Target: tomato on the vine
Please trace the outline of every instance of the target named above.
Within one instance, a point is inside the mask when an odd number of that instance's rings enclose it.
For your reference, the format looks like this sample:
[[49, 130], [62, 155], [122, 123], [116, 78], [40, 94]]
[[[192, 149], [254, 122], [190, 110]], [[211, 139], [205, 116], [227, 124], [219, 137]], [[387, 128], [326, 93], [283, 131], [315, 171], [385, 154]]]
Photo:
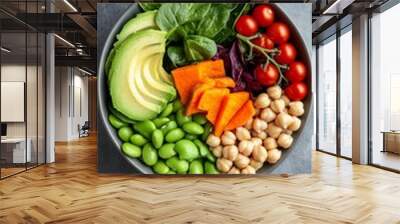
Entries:
[[274, 42], [265, 34], [261, 34], [261, 36], [256, 38], [251, 41], [253, 43], [263, 48], [268, 49], [273, 49], [274, 47]]
[[255, 19], [258, 25], [262, 27], [266, 27], [270, 25], [274, 22], [275, 14], [271, 6], [269, 5], [259, 5], [255, 7], [252, 13], [253, 18]]
[[246, 36], [251, 36], [256, 34], [258, 30], [258, 25], [255, 19], [252, 17], [248, 15], [243, 15], [241, 16], [240, 16], [235, 25], [236, 31], [240, 34]]
[[276, 56], [275, 58], [278, 63], [283, 64], [288, 64], [292, 63], [296, 59], [297, 53], [297, 51], [295, 47], [290, 43], [284, 43], [279, 46], [279, 52]]
[[304, 63], [299, 61], [296, 61], [289, 64], [289, 68], [285, 73], [285, 75], [289, 81], [294, 82], [299, 82], [303, 81], [306, 77], [308, 72], [306, 67]]
[[271, 39], [273, 41], [278, 44], [282, 44], [287, 42], [289, 40], [290, 36], [290, 30], [288, 26], [284, 23], [280, 22], [276, 22], [269, 26], [267, 30], [267, 34]]
[[271, 86], [276, 84], [279, 78], [279, 72], [276, 66], [272, 64], [268, 64], [264, 69], [262, 65], [257, 66], [255, 70], [256, 77], [259, 82], [264, 86]]
[[288, 98], [293, 101], [299, 101], [304, 99], [308, 94], [308, 88], [306, 84], [302, 82], [296, 82], [298, 83], [293, 83], [290, 85], [285, 89], [285, 93]]

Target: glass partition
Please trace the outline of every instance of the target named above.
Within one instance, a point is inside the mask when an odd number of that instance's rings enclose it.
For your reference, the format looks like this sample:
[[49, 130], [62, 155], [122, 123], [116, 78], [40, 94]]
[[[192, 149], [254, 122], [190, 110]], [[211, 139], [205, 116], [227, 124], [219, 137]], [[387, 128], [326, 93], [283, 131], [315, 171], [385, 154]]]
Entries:
[[336, 36], [334, 36], [318, 46], [318, 73], [317, 77], [318, 87], [318, 100], [317, 105], [318, 109], [317, 120], [317, 149], [336, 154], [336, 136], [337, 131], [336, 118], [336, 99], [337, 95], [336, 88], [336, 79], [337, 75], [336, 68]]

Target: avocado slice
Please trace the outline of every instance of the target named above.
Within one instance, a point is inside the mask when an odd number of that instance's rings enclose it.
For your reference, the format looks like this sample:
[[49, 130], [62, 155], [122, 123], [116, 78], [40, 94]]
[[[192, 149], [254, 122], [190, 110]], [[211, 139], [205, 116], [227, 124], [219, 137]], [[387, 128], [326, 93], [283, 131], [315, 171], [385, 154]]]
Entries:
[[116, 49], [114, 58], [111, 67], [109, 80], [111, 97], [114, 108], [116, 109], [129, 118], [135, 120], [142, 120], [151, 119], [157, 116], [163, 108], [163, 105], [157, 104], [149, 100], [149, 96], [144, 93], [138, 86], [139, 81], [137, 79], [139, 76], [148, 78], [142, 74], [141, 64], [148, 57], [144, 53], [149, 52], [145, 50], [150, 46], [154, 47], [151, 52], [156, 53], [161, 53], [165, 52], [166, 32], [150, 29], [137, 32], [128, 36]]
[[154, 90], [151, 91], [159, 91], [163, 92], [164, 96], [167, 100], [168, 101], [171, 99], [175, 98], [176, 94], [176, 91], [174, 87], [164, 82], [159, 77], [159, 71], [164, 69], [162, 68], [162, 64], [156, 63], [158, 61], [163, 58], [165, 52], [161, 52], [163, 53], [157, 53], [150, 56], [143, 64], [143, 74], [146, 78], [144, 79], [147, 86]]

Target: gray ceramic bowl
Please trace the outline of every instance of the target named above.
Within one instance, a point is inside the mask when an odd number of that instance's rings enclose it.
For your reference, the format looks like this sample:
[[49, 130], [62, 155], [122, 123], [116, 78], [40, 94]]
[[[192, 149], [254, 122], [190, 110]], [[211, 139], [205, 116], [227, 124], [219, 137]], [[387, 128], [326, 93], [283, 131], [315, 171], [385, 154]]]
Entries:
[[[101, 55], [98, 72], [98, 104], [99, 114], [105, 127], [113, 142], [115, 147], [132, 166], [141, 173], [146, 174], [153, 174], [152, 169], [145, 165], [139, 160], [130, 158], [124, 155], [120, 149], [121, 141], [118, 137], [117, 132], [110, 124], [107, 119], [109, 113], [107, 107], [107, 101], [109, 100], [109, 96], [107, 84], [107, 79], [104, 71], [104, 67], [107, 56], [113, 45], [116, 36], [126, 22], [137, 14], [141, 12], [141, 8], [135, 2], [124, 14], [115, 25], [108, 36]], [[307, 98], [303, 101], [305, 105], [305, 114], [302, 118], [302, 126], [300, 130], [293, 135], [294, 139], [295, 139], [291, 149], [285, 151], [282, 155], [282, 157], [278, 163], [272, 166], [265, 166], [260, 170], [257, 173], [269, 174], [280, 165], [280, 163], [290, 156], [291, 152], [298, 150], [303, 150], [300, 143], [302, 138], [307, 137], [303, 135], [303, 127], [309, 122], [311, 122], [311, 115], [310, 111], [312, 100], [311, 91]], [[291, 40], [296, 46], [299, 52], [299, 56], [306, 64], [308, 68], [308, 71], [311, 71], [311, 62], [310, 55], [305, 42], [301, 36], [297, 28], [289, 19], [283, 10], [278, 5], [274, 5], [278, 18], [287, 23], [291, 29]], [[310, 74], [307, 81], [310, 91], [312, 83]]]

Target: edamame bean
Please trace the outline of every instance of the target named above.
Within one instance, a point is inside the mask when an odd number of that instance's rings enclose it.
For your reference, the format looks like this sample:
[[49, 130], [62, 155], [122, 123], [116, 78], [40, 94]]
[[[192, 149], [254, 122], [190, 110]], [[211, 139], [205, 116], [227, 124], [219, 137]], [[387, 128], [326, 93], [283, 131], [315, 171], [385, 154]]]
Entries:
[[123, 143], [122, 146], [122, 151], [128, 156], [132, 158], [137, 158], [141, 156], [141, 149], [137, 146], [130, 143]]
[[202, 126], [195, 122], [187, 122], [185, 123], [184, 123], [182, 127], [184, 131], [190, 134], [199, 135], [203, 134], [204, 132], [204, 128]]
[[176, 165], [176, 172], [179, 174], [186, 174], [189, 168], [189, 164], [188, 161], [184, 160], [179, 160], [177, 164]]
[[169, 102], [174, 102], [172, 101], [176, 100], [177, 96], [177, 93], [175, 89], [174, 88], [174, 92], [173, 90], [170, 100], [169, 98]]
[[159, 149], [163, 144], [164, 140], [164, 136], [162, 131], [157, 129], [158, 130], [154, 130], [152, 134], [152, 140], [153, 146], [157, 149]]
[[207, 121], [206, 117], [202, 114], [197, 114], [193, 116], [192, 119], [193, 121], [201, 125], [203, 125], [207, 123]]
[[166, 165], [171, 169], [175, 171], [176, 171], [176, 165], [179, 161], [179, 159], [175, 156], [172, 157], [166, 160]]
[[162, 127], [161, 126], [161, 130], [165, 136], [169, 131], [170, 131], [178, 127], [177, 123], [174, 121], [172, 120], [170, 121], [165, 125]]
[[125, 123], [112, 114], [111, 113], [108, 117], [110, 123], [114, 128], [119, 129], [125, 126], [129, 126], [127, 125], [129, 124]]
[[178, 141], [183, 138], [185, 134], [183, 130], [179, 128], [175, 128], [168, 132], [165, 138], [166, 141], [170, 143], [172, 143]]
[[188, 171], [189, 167], [189, 163], [185, 160], [180, 160], [175, 156], [173, 157], [172, 157], [166, 161], [167, 166], [178, 173], [179, 174], [184, 174]]
[[186, 160], [191, 161], [199, 157], [199, 151], [196, 146], [192, 141], [185, 139], [178, 141], [175, 146], [175, 151], [179, 154], [179, 158], [182, 160]]
[[173, 112], [176, 112], [182, 108], [183, 108], [183, 104], [178, 100], [175, 100], [173, 104]]
[[167, 174], [176, 174], [176, 172], [172, 170], [169, 170]]
[[176, 115], [176, 120], [179, 126], [181, 126], [186, 123], [191, 121], [191, 117], [190, 116], [186, 116], [184, 113], [183, 107], [182, 109], [178, 110], [177, 114]]
[[153, 122], [157, 128], [160, 128], [164, 125], [170, 121], [170, 119], [166, 117], [159, 117], [161, 118], [157, 118], [153, 120]]
[[175, 145], [176, 144], [170, 143], [162, 145], [158, 152], [159, 156], [163, 159], [168, 159], [176, 155], [176, 153], [174, 149]]
[[209, 150], [206, 156], [206, 157], [210, 162], [215, 163], [216, 159], [212, 152], [210, 151]]
[[192, 140], [198, 139], [197, 138], [197, 136], [195, 135], [186, 133], [185, 135], [185, 139]]
[[143, 121], [134, 125], [134, 129], [138, 132], [143, 136], [147, 138], [148, 139], [150, 139], [152, 133], [156, 128], [155, 124], [151, 121], [150, 120], [147, 120]]
[[206, 123], [205, 127], [204, 128], [204, 132], [201, 137], [202, 142], [203, 141], [206, 141], [208, 137], [211, 132], [213, 127], [211, 123]]
[[130, 142], [135, 145], [140, 147], [144, 145], [148, 142], [147, 139], [142, 136], [143, 135], [137, 134], [135, 134], [130, 137]]
[[189, 168], [189, 174], [203, 174], [204, 172], [203, 165], [201, 160], [195, 160], [191, 162]]
[[204, 165], [205, 167], [205, 173], [208, 174], [219, 174], [219, 172], [215, 166], [214, 163], [212, 163], [208, 161], [206, 161]]
[[128, 142], [131, 136], [132, 136], [134, 132], [133, 132], [132, 128], [131, 128], [127, 126], [126, 126], [119, 129], [118, 134], [118, 135], [122, 141], [127, 142]]
[[156, 164], [158, 160], [157, 151], [152, 147], [150, 143], [148, 143], [143, 147], [142, 158], [143, 161], [146, 165], [151, 166], [152, 166]]
[[202, 157], [206, 157], [209, 152], [208, 148], [204, 143], [197, 139], [196, 138], [193, 142], [197, 147], [199, 150], [201, 158]]
[[154, 172], [158, 174], [167, 174], [170, 170], [168, 166], [162, 161], [158, 161], [153, 167]]
[[171, 103], [169, 103], [164, 109], [159, 116], [160, 117], [168, 117], [173, 111], [173, 104]]

